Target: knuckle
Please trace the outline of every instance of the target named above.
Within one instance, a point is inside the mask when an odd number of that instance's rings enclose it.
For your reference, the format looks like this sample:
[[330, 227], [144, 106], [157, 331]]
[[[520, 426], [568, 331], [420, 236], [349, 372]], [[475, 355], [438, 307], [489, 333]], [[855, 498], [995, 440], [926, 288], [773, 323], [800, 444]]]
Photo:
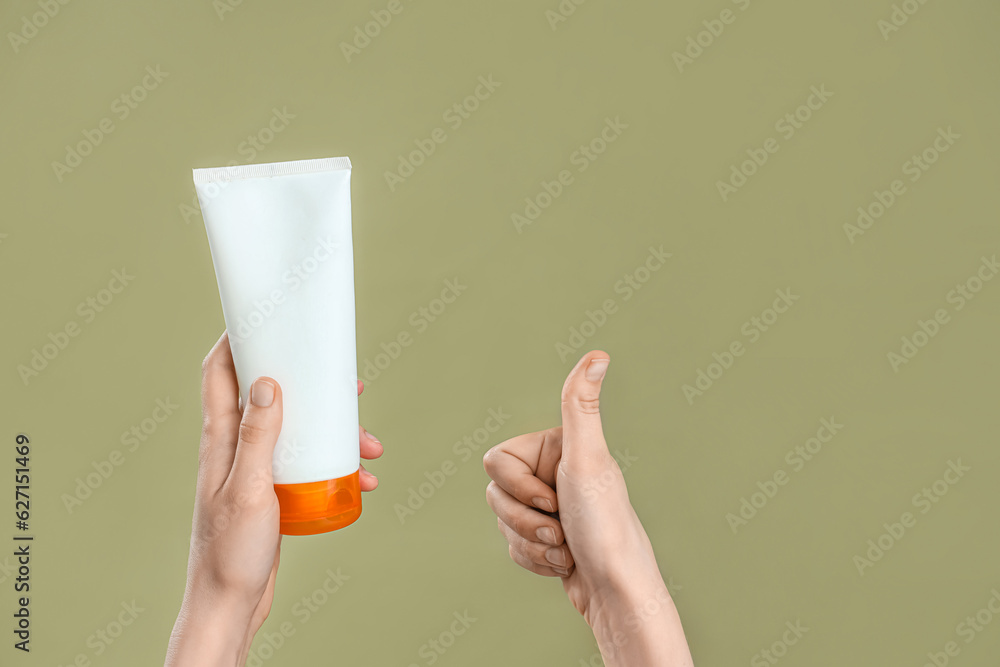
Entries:
[[265, 512], [271, 509], [274, 500], [266, 494], [259, 490], [255, 490], [254, 492], [248, 493], [245, 508], [252, 513]]
[[247, 490], [268, 500], [276, 498], [273, 491], [273, 484], [270, 471], [258, 469], [252, 472], [245, 480], [245, 486]]
[[585, 414], [595, 414], [599, 412], [600, 401], [598, 397], [590, 398], [578, 396], [572, 400], [572, 406], [579, 412]]
[[499, 487], [495, 481], [491, 481], [486, 488], [486, 497], [488, 505], [496, 512], [497, 510], [497, 506], [496, 502], [498, 497]]
[[510, 528], [514, 533], [523, 537], [524, 520], [515, 514], [507, 518], [506, 522]]
[[269, 509], [271, 505], [271, 499], [264, 493], [262, 488], [252, 480], [245, 480], [240, 484], [238, 489], [230, 491], [227, 504], [231, 511], [238, 512], [247, 512], [252, 513]]
[[207, 413], [203, 417], [202, 432], [203, 440], [208, 439], [206, 440], [212, 441], [221, 437], [224, 431], [222, 424], [218, 418], [209, 416]]
[[262, 441], [266, 435], [266, 429], [259, 425], [252, 422], [243, 421], [240, 426], [239, 435], [240, 441], [247, 443], [257, 443]]
[[483, 457], [483, 465], [485, 470], [490, 477], [493, 478], [497, 467], [497, 460], [501, 453], [499, 451], [496, 445], [485, 453]]

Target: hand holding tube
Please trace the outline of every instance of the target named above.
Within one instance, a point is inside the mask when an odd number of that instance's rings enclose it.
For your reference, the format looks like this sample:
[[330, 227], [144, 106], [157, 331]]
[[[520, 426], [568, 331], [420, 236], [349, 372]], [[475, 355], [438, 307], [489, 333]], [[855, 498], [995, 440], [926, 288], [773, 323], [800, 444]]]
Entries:
[[560, 577], [570, 601], [592, 627], [607, 665], [690, 667], [692, 661], [679, 618], [657, 566], [652, 546], [629, 500], [624, 478], [605, 441], [599, 409], [600, 387], [610, 361], [607, 354], [597, 351], [586, 354], [569, 374], [562, 391], [562, 426], [513, 438], [492, 448], [484, 457], [484, 466], [492, 480], [487, 489], [487, 500], [498, 517], [498, 527], [508, 542], [511, 558], [522, 567], [540, 575]]
[[[282, 424], [282, 391], [275, 380], [261, 377], [253, 383], [247, 405], [240, 410], [238, 385], [227, 334], [222, 335], [204, 362], [202, 390], [203, 418], [196, 497], [186, 587], [183, 603], [171, 636], [165, 665], [188, 667], [244, 663], [253, 638], [270, 611], [280, 554], [279, 507], [272, 483], [272, 456]], [[361, 457], [371, 459], [381, 456], [383, 448], [380, 442], [359, 426]], [[374, 489], [379, 481], [362, 467], [360, 481], [363, 492]]]

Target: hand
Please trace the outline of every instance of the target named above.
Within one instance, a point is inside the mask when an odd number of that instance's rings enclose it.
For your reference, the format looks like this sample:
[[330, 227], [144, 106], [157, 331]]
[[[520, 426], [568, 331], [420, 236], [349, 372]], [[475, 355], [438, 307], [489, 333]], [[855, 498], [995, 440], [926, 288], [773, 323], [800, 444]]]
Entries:
[[[202, 400], [203, 418], [196, 497], [186, 587], [183, 603], [170, 640], [166, 665], [244, 665], [253, 638], [270, 612], [280, 554], [279, 505], [273, 488], [272, 457], [282, 423], [282, 394], [277, 382], [269, 378], [257, 378], [251, 388], [248, 404], [240, 411], [238, 384], [227, 333], [223, 335], [203, 362]], [[361, 456], [366, 459], [378, 458], [384, 452], [381, 443], [359, 426]], [[378, 479], [362, 467], [360, 478], [362, 492], [375, 489]], [[358, 394], [364, 386], [358, 381]]]
[[610, 361], [607, 353], [596, 351], [586, 354], [571, 371], [562, 389], [562, 426], [513, 438], [490, 449], [484, 457], [484, 466], [492, 480], [487, 489], [487, 501], [498, 517], [498, 526], [508, 543], [511, 558], [527, 570], [545, 576], [560, 577], [569, 599], [593, 629], [607, 665], [655, 665], [659, 667], [692, 664], [679, 619], [657, 565], [652, 546], [630, 502], [624, 478], [605, 441], [599, 409], [600, 388]]

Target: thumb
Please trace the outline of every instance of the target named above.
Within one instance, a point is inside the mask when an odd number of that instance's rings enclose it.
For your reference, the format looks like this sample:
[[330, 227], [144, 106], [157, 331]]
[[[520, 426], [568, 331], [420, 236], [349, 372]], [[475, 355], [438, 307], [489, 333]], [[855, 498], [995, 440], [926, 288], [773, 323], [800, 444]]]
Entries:
[[239, 435], [234, 462], [229, 478], [229, 483], [247, 490], [252, 486], [273, 484], [272, 469], [272, 457], [281, 430], [282, 420], [282, 396], [279, 384], [271, 378], [262, 377], [255, 380], [251, 387], [249, 400], [244, 410], [239, 430]]
[[609, 355], [602, 351], [596, 350], [585, 354], [569, 374], [563, 387], [561, 406], [562, 418], [563, 454], [568, 458], [577, 453], [585, 457], [589, 454], [607, 453], [607, 446], [604, 438], [599, 408], [599, 399], [602, 382], [610, 361]]

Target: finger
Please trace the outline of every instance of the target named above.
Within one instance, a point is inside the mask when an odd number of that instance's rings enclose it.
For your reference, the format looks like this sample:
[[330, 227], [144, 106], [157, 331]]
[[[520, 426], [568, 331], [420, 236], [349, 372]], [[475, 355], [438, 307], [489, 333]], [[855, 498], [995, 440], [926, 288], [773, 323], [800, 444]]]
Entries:
[[239, 388], [229, 343], [228, 335], [225, 331], [204, 360], [202, 366], [202, 398], [203, 432], [200, 455], [200, 475], [217, 488], [226, 480], [232, 466], [241, 416], [239, 409]]
[[[509, 553], [512, 559], [518, 564], [532, 572], [545, 576], [567, 576], [572, 570], [572, 560], [567, 547], [550, 548], [543, 545], [533, 545], [525, 541], [502, 522], [498, 520], [498, 527], [509, 544]], [[558, 561], [571, 563], [566, 567], [549, 562], [545, 557], [546, 549], [558, 553], [552, 557]]]
[[[366, 431], [363, 427], [359, 426], [359, 434], [360, 454], [362, 458], [369, 459], [374, 459], [379, 457], [383, 454], [384, 449], [381, 443], [377, 438]], [[371, 491], [378, 487], [378, 478], [361, 466], [359, 478], [361, 491]], [[364, 383], [360, 380], [357, 381], [358, 395], [360, 396], [364, 389]]]
[[250, 484], [273, 484], [272, 471], [272, 461], [274, 449], [281, 429], [282, 419], [282, 394], [278, 383], [273, 379], [262, 377], [255, 380], [251, 387], [250, 394], [239, 429], [239, 435], [233, 467], [227, 483], [242, 486]]
[[383, 446], [379, 440], [373, 435], [367, 432], [364, 428], [359, 426], [359, 432], [360, 454], [362, 458], [369, 459], [375, 459], [379, 457], [383, 454], [384, 450]]
[[487, 489], [487, 498], [488, 504], [501, 521], [511, 528], [519, 535], [528, 540], [546, 544], [550, 546], [560, 546], [564, 541], [564, 536], [560, 522], [550, 516], [525, 505], [512, 496], [495, 483], [491, 482]]
[[555, 547], [524, 538], [516, 533], [509, 525], [498, 519], [498, 527], [512, 547], [538, 565], [565, 570], [571, 568], [574, 562], [568, 546], [564, 545]]
[[239, 401], [239, 390], [235, 367], [229, 343], [228, 333], [224, 332], [203, 361], [202, 405], [205, 427], [220, 428], [222, 433], [230, 432], [235, 435], [240, 420]]
[[569, 576], [573, 573], [573, 568], [568, 569], [558, 568], [554, 568], [534, 563], [531, 559], [517, 551], [513, 547], [509, 547], [509, 554], [513, 561], [525, 569], [536, 574], [543, 576], [564, 578]]
[[594, 454], [607, 454], [607, 446], [604, 438], [599, 409], [599, 399], [602, 382], [610, 361], [609, 355], [602, 351], [597, 350], [585, 354], [569, 374], [563, 388], [561, 405], [563, 432], [563, 459], [579, 458], [586, 459]]
[[360, 487], [362, 491], [371, 491], [378, 487], [378, 480], [376, 476], [361, 466], [359, 477]]
[[550, 512], [559, 510], [555, 489], [555, 469], [561, 453], [561, 432], [558, 428], [544, 431], [518, 436], [494, 446], [484, 456], [484, 467], [489, 476], [501, 487], [511, 495], [526, 505]]

